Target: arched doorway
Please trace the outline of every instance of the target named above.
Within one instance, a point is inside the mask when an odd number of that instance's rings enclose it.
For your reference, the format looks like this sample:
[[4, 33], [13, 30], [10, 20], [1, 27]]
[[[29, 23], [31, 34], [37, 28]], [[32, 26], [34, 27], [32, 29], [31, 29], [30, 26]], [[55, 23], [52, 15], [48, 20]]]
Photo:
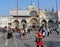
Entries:
[[11, 28], [11, 23], [12, 22], [8, 23], [8, 28]]
[[37, 27], [35, 26], [38, 25], [38, 20], [36, 18], [32, 18], [30, 21], [31, 24], [33, 28]]
[[48, 23], [48, 27], [53, 27], [54, 26], [54, 22], [51, 20], [49, 20]]
[[42, 20], [41, 25], [47, 27], [47, 23], [46, 20]]
[[24, 29], [27, 25], [27, 21], [24, 19], [20, 21], [22, 22], [21, 23]]
[[18, 20], [14, 20], [14, 26], [15, 28], [19, 28], [19, 21]]

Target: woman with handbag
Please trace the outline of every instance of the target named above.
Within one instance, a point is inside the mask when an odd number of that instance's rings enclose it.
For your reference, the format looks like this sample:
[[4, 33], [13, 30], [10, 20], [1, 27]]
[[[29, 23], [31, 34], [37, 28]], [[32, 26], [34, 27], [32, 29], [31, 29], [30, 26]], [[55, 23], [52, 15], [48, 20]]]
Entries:
[[43, 41], [42, 40], [43, 36], [42, 32], [42, 28], [40, 28], [37, 34], [38, 42], [37, 43], [37, 47], [41, 46], [42, 47], [43, 47]]

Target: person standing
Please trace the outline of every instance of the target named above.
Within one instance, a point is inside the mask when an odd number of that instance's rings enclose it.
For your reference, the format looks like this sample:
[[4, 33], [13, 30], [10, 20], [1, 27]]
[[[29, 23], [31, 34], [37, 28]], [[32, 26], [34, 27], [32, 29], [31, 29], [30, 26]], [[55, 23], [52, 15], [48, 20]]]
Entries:
[[48, 36], [48, 32], [46, 27], [45, 29], [45, 33], [47, 37]]
[[6, 37], [5, 38], [6, 34], [6, 29], [4, 27], [2, 30], [3, 34], [2, 38], [3, 38], [4, 41]]
[[10, 27], [7, 33], [7, 38], [9, 39], [13, 38], [13, 34], [11, 29]]
[[48, 27], [47, 30], [48, 33], [47, 36], [49, 36], [50, 31]]
[[43, 27], [42, 28], [43, 38], [45, 38], [46, 32], [45, 34], [45, 29], [47, 28]]
[[16, 36], [17, 39], [20, 39], [21, 37], [20, 29], [17, 29]]
[[21, 39], [24, 39], [24, 31], [21, 27]]
[[42, 28], [40, 28], [37, 34], [37, 38], [41, 39], [37, 42], [37, 47], [41, 46], [42, 47], [43, 47], [43, 39], [42, 41], [43, 36], [42, 32]]
[[59, 35], [59, 28], [56, 29], [57, 35]]

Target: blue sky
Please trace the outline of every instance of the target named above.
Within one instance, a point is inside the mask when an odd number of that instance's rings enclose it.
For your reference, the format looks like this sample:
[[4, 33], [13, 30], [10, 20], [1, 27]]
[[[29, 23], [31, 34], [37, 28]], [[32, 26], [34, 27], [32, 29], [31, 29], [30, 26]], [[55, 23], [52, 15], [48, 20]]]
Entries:
[[[10, 12], [11, 8], [16, 8], [16, 0], [0, 0], [0, 16], [7, 15], [9, 15], [9, 10]], [[56, 11], [56, 0], [40, 0], [40, 9], [47, 9], [45, 8], [49, 9], [54, 8]], [[19, 9], [20, 8], [25, 9], [26, 8], [31, 4], [31, 0], [18, 0]], [[36, 6], [37, 8], [38, 6], [38, 0], [32, 0]], [[60, 5], [59, 7], [60, 1], [60, 0], [58, 0], [58, 10], [60, 10]]]

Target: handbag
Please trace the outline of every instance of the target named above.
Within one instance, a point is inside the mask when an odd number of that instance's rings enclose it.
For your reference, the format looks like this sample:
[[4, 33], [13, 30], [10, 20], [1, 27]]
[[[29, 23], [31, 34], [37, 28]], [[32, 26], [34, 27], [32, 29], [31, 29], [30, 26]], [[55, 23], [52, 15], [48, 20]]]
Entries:
[[36, 37], [35, 42], [39, 42], [40, 40], [41, 39]]

